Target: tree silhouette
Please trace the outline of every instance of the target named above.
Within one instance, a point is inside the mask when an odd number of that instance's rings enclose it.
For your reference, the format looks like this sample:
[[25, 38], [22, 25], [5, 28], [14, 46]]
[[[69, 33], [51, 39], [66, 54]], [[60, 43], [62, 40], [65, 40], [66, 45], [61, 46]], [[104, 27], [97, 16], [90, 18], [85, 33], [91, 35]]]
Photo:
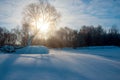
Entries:
[[60, 17], [60, 15], [57, 11], [55, 7], [51, 5], [48, 1], [44, 0], [39, 0], [39, 3], [32, 3], [27, 6], [26, 7], [23, 12], [23, 16], [22, 23], [25, 31], [28, 37], [27, 45], [31, 45], [32, 40], [33, 40], [38, 33], [40, 33], [41, 29], [40, 31], [41, 28], [39, 27], [43, 27], [45, 26], [41, 26], [38, 24], [45, 23], [49, 24], [49, 31], [53, 30], [54, 28], [55, 30], [55, 27]]

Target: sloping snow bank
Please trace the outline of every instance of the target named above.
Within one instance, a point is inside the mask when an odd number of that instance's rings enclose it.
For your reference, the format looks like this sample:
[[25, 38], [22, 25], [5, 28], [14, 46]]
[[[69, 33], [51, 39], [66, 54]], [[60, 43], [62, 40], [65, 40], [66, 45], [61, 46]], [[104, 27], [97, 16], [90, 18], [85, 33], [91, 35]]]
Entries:
[[91, 46], [87, 47], [77, 48], [78, 49], [111, 49], [120, 48], [116, 46]]
[[29, 46], [16, 50], [16, 52], [14, 53], [21, 54], [48, 54], [49, 53], [49, 49], [47, 47], [43, 46]]
[[83, 47], [75, 49], [71, 48], [63, 48], [58, 50], [66, 51], [71, 53], [84, 54], [88, 54], [101, 56], [109, 59], [120, 61], [120, 47], [114, 46], [92, 46], [88, 47]]
[[[78, 50], [82, 49], [81, 50], [85, 49], [89, 50], [90, 49], [94, 50], [92, 49], [96, 50], [94, 49], [109, 49], [120, 48], [116, 46], [90, 46], [88, 47], [79, 47], [75, 49], [67, 47], [63, 48], [62, 49], [63, 50]], [[61, 50], [61, 49], [60, 49], [60, 50]]]

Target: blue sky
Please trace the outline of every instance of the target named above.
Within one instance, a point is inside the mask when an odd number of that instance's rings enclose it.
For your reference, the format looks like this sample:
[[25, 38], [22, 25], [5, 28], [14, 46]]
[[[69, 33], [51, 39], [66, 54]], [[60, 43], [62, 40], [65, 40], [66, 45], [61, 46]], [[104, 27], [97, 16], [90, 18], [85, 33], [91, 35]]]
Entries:
[[[51, 4], [55, 6], [57, 10], [61, 13], [62, 17], [61, 18], [61, 23], [60, 21], [59, 26], [68, 26], [75, 29], [79, 29], [82, 25], [92, 25], [96, 26], [100, 24], [101, 25], [106, 27], [104, 28], [108, 28], [112, 26], [113, 25], [117, 25], [118, 29], [119, 28], [120, 22], [120, 0], [49, 0]], [[37, 0], [0, 0], [0, 26], [9, 28], [9, 29], [21, 24], [22, 15], [22, 11], [26, 5], [33, 2], [37, 2]]]

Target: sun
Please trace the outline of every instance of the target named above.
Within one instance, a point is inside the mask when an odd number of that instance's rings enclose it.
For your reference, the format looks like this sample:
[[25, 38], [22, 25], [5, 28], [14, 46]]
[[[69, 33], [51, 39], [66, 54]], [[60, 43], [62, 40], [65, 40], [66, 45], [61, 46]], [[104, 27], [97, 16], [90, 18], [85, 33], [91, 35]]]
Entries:
[[42, 22], [38, 22], [37, 24], [37, 28], [41, 31], [39, 32], [46, 33], [48, 32], [49, 24], [49, 23]]
[[42, 19], [44, 18], [40, 18], [36, 21], [34, 21], [33, 20], [32, 25], [37, 27], [38, 30], [39, 28], [40, 33], [44, 34], [48, 32], [49, 30], [50, 24], [51, 23], [45, 20]]

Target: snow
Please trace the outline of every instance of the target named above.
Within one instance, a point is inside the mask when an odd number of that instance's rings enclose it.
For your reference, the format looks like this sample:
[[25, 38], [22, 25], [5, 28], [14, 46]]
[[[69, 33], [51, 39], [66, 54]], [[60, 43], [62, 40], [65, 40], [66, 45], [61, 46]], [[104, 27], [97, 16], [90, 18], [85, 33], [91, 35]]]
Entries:
[[18, 54], [48, 54], [49, 52], [48, 48], [44, 46], [27, 46], [27, 47], [20, 49], [19, 49], [15, 52]]
[[[71, 48], [63, 49], [51, 49], [49, 50], [49, 54], [0, 54], [0, 80], [120, 80], [120, 49], [119, 47], [115, 47], [113, 46], [112, 48], [106, 47], [102, 48], [96, 47], [98, 48], [87, 48], [69, 49]], [[111, 57], [108, 56], [110, 55]]]
[[4, 45], [6, 46], [1, 47], [1, 50], [5, 52], [14, 52], [15, 50], [16, 49], [12, 46]]
[[72, 53], [76, 52], [74, 53], [78, 53], [82, 54], [80, 53], [84, 54], [88, 54], [97, 55], [108, 58], [113, 60], [117, 60], [120, 61], [120, 47], [112, 46], [97, 46], [93, 47], [86, 47], [74, 49], [70, 48], [65, 48], [61, 49], [64, 51], [68, 51]]

